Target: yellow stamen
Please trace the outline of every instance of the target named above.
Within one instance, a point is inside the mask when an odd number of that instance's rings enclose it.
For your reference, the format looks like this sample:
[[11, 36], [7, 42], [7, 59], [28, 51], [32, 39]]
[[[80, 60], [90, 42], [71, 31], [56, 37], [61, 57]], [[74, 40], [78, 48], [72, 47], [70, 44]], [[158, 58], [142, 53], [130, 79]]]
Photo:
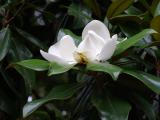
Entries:
[[75, 60], [79, 63], [86, 64], [88, 61], [87, 57], [82, 53], [76, 52], [75, 51], [74, 56]]

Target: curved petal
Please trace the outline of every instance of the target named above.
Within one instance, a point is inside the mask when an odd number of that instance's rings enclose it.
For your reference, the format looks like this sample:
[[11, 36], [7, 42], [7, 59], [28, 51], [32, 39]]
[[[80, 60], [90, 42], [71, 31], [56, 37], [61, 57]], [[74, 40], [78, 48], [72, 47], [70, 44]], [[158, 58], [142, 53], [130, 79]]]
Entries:
[[67, 35], [63, 36], [65, 37], [61, 37], [63, 38], [55, 44], [50, 47], [48, 51], [48, 53], [53, 54], [51, 55], [55, 55], [59, 57], [63, 57], [65, 60], [70, 61], [74, 61], [73, 54], [77, 48], [75, 45], [74, 41], [71, 36]]
[[[118, 37], [117, 34], [114, 34], [111, 39], [117, 41]], [[125, 39], [126, 39], [126, 38], [125, 37]]]
[[76, 64], [76, 62], [74, 61], [67, 61], [59, 57], [49, 53], [45, 52], [42, 50], [40, 50], [40, 52], [43, 57], [44, 58], [49, 61], [51, 62], [55, 62], [61, 64]]
[[107, 27], [106, 28], [105, 24], [100, 21], [96, 20], [92, 20], [94, 21], [89, 22], [85, 27], [82, 33], [82, 39], [83, 41], [85, 37], [88, 33], [88, 31], [94, 31], [95, 33], [106, 41], [110, 39], [110, 34]]
[[113, 35], [111, 40], [108, 41], [105, 45], [101, 51], [97, 56], [96, 59], [99, 61], [104, 61], [110, 59], [114, 52], [115, 51], [117, 42], [116, 43], [117, 39], [117, 35]]
[[77, 52], [82, 53], [86, 56], [87, 56], [87, 58], [91, 60], [94, 59], [95, 59], [96, 56], [101, 50], [105, 44], [103, 38], [102, 38], [99, 36], [93, 31], [88, 31], [88, 33], [83, 41], [79, 44]]
[[48, 52], [48, 53], [56, 56], [61, 57], [61, 56], [58, 49], [59, 43], [58, 41], [57, 43], [56, 43], [53, 45], [49, 47]]
[[[88, 31], [88, 34], [91, 40], [96, 44], [97, 47], [103, 47], [104, 44], [107, 42], [101, 37], [93, 31], [91, 31], [92, 30]], [[97, 45], [98, 45], [98, 46]]]

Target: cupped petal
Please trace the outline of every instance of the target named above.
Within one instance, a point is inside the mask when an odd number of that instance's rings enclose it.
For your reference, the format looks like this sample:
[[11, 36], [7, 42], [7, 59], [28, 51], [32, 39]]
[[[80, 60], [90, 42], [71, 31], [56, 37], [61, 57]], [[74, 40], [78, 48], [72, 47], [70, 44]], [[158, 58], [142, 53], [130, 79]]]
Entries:
[[95, 59], [96, 56], [101, 50], [105, 44], [104, 40], [93, 31], [88, 31], [88, 33], [85, 38], [79, 45], [77, 51], [77, 52], [82, 53], [86, 56], [87, 56], [87, 58], [91, 60]]
[[118, 37], [117, 34], [114, 34], [111, 39], [117, 41]]
[[[92, 41], [92, 42], [96, 44], [97, 47], [100, 47], [98, 48], [102, 47], [103, 47], [103, 46], [106, 42], [103, 38], [93, 31], [88, 31], [88, 35]], [[99, 46], [97, 46], [97, 45], [98, 45]]]
[[91, 60], [95, 58], [96, 56], [96, 52], [93, 51], [96, 49], [96, 48], [92, 41], [91, 40], [88, 35], [87, 35], [85, 39], [80, 43], [77, 50], [76, 51], [76, 52], [81, 53], [85, 56], [88, 57], [86, 58]]
[[53, 54], [51, 55], [55, 55], [59, 57], [63, 57], [63, 59], [65, 59], [67, 61], [73, 61], [74, 59], [73, 54], [77, 48], [74, 42], [74, 41], [71, 36], [67, 35], [63, 36], [65, 37], [61, 37], [63, 38], [55, 44], [50, 47], [48, 51], [48, 53]]
[[59, 42], [58, 42], [53, 45], [49, 47], [48, 52], [48, 53], [56, 56], [61, 57], [61, 55], [59, 51]]
[[45, 52], [42, 50], [40, 50], [40, 52], [43, 57], [44, 58], [50, 62], [55, 62], [59, 64], [76, 64], [76, 61], [75, 60], [71, 61], [67, 61], [64, 59], [52, 54]]
[[94, 21], [89, 22], [85, 27], [82, 33], [82, 39], [83, 41], [85, 37], [88, 33], [88, 31], [94, 31], [95, 33], [106, 41], [110, 39], [110, 34], [108, 29], [105, 25], [105, 24], [100, 21], [96, 20], [92, 20]]
[[105, 61], [109, 59], [110, 59], [114, 52], [115, 51], [117, 42], [116, 43], [117, 39], [117, 35], [115, 35], [117, 34], [113, 35], [111, 40], [108, 41], [102, 49], [100, 53], [97, 55], [96, 59], [99, 61]]

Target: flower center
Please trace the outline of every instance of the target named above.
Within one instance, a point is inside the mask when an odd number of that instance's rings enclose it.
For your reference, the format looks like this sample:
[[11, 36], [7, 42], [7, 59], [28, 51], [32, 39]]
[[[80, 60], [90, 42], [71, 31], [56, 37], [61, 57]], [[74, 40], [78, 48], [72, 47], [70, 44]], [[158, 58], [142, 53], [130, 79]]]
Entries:
[[75, 52], [74, 55], [75, 60], [79, 63], [86, 64], [88, 61], [87, 57], [84, 55], [84, 53]]

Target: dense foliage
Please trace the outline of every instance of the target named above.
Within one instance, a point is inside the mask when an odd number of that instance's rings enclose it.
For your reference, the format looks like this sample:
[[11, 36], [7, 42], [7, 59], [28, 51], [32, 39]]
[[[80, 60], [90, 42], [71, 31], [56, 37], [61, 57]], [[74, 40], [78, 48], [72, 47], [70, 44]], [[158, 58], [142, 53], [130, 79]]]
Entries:
[[[160, 0], [0, 0], [0, 6], [0, 79], [0, 120], [79, 120], [160, 120], [160, 95], [160, 52], [159, 48], [160, 42]], [[41, 49], [47, 51], [49, 46], [53, 44], [64, 35], [68, 35], [72, 36], [78, 45], [81, 40], [81, 33], [86, 24], [95, 19], [100, 20], [109, 28], [111, 35], [118, 34], [118, 39], [119, 43], [113, 56], [109, 61], [110, 64], [99, 63], [95, 64], [91, 63], [85, 65], [79, 64], [75, 66], [70, 70], [58, 64], [49, 62], [43, 59], [39, 51]], [[29, 98], [34, 98], [30, 103]]]

